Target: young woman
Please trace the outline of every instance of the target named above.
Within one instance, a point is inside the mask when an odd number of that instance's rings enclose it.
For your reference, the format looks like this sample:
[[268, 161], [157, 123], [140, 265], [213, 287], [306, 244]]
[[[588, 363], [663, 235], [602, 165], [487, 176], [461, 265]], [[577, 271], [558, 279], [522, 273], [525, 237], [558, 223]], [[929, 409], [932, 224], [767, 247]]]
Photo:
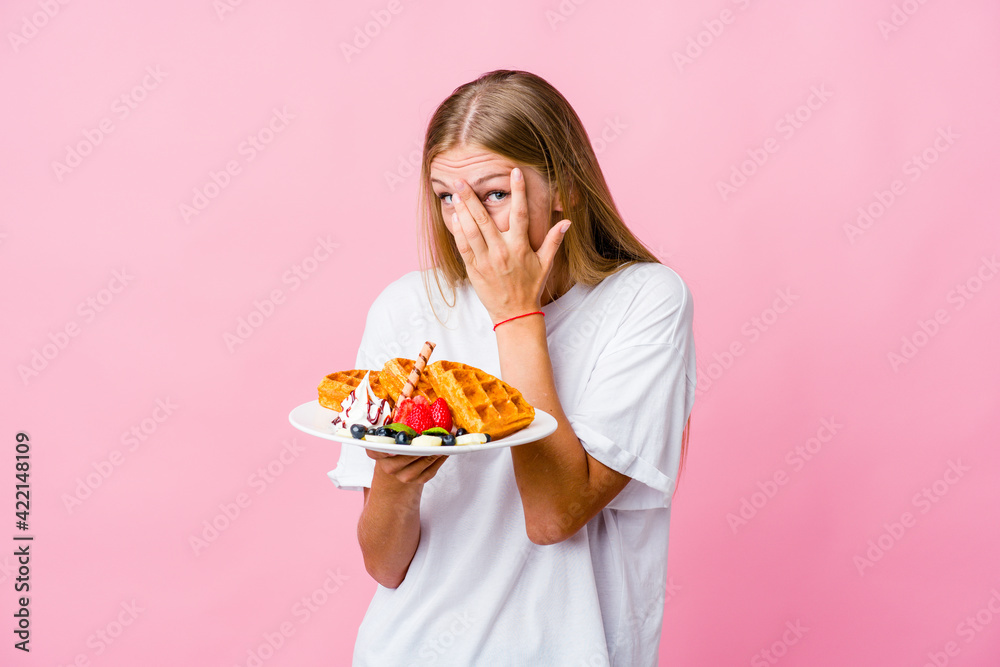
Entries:
[[548, 82], [527, 72], [499, 70], [460, 87], [437, 108], [426, 133], [421, 174], [421, 208], [430, 268], [406, 274], [384, 289], [370, 309], [355, 368], [379, 369], [389, 357], [414, 357], [426, 339], [437, 344], [433, 357], [475, 365], [516, 387], [532, 405], [556, 417], [556, 432], [532, 444], [453, 456], [392, 456], [345, 445], [331, 478], [339, 488], [365, 490], [357, 534], [367, 570], [379, 585], [356, 639], [354, 665], [656, 666], [662, 620], [671, 501], [682, 461], [695, 388], [692, 297], [679, 275], [659, 262], [625, 226], [611, 196], [582, 123], [567, 101]]

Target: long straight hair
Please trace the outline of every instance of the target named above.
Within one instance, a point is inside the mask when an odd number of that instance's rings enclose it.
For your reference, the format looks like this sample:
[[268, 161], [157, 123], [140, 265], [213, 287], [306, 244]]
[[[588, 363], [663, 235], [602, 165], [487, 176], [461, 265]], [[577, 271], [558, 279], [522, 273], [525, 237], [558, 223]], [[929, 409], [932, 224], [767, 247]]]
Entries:
[[[573, 221], [558, 251], [564, 255], [570, 285], [580, 283], [591, 287], [629, 265], [640, 262], [661, 262], [625, 225], [613, 199], [584, 126], [567, 100], [549, 83], [533, 73], [516, 70], [495, 70], [455, 89], [434, 112], [425, 135], [418, 201], [421, 267], [435, 270], [422, 272], [429, 301], [433, 302], [428, 276], [431, 272], [442, 298], [451, 307], [442, 287], [442, 278], [452, 292], [467, 279], [465, 265], [443, 220], [440, 204], [430, 182], [430, 165], [437, 155], [462, 145], [479, 147], [525, 167], [536, 169], [546, 180], [555, 200], [562, 203], [562, 218]], [[686, 458], [689, 424], [682, 435], [681, 469]], [[549, 212], [550, 226], [553, 222], [554, 207]]]

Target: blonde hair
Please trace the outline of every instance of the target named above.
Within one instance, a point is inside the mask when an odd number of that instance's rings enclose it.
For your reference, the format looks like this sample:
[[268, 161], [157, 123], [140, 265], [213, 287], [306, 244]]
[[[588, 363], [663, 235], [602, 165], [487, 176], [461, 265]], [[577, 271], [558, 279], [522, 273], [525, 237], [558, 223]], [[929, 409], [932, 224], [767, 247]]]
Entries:
[[[441, 284], [442, 276], [452, 292], [467, 279], [466, 267], [442, 218], [440, 203], [430, 183], [430, 165], [437, 155], [462, 145], [479, 147], [523, 166], [537, 170], [548, 183], [556, 201], [562, 202], [562, 218], [573, 221], [558, 250], [564, 261], [568, 284], [594, 285], [632, 263], [660, 261], [626, 226], [614, 202], [584, 126], [567, 100], [549, 82], [529, 72], [514, 70], [495, 70], [459, 87], [437, 107], [428, 125], [424, 143], [419, 188], [420, 260], [429, 301], [433, 304], [428, 274], [432, 272], [440, 295], [450, 307]], [[688, 427], [684, 429], [681, 468], [686, 457]], [[550, 225], [554, 209], [549, 211]]]

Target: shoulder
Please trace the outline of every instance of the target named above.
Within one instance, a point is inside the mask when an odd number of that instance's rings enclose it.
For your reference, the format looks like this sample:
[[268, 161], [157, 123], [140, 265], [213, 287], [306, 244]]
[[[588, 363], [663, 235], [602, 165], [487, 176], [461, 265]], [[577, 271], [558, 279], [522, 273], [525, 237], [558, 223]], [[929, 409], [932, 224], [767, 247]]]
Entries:
[[642, 262], [629, 265], [604, 279], [598, 286], [602, 298], [612, 301], [623, 311], [617, 325], [619, 333], [630, 339], [679, 345], [683, 339], [689, 337], [693, 322], [693, 299], [689, 287], [677, 272], [663, 264], [651, 262]]
[[651, 308], [662, 314], [670, 313], [675, 316], [688, 317], [693, 316], [693, 300], [690, 290], [685, 282], [677, 272], [663, 264], [651, 262], [642, 262], [629, 265], [604, 280], [601, 284], [606, 286], [606, 291], [615, 298], [632, 298], [634, 308]]
[[[440, 296], [433, 270], [414, 270], [404, 274], [386, 285], [372, 302], [370, 313], [389, 311], [400, 313], [422, 310], [430, 307], [431, 297], [435, 297], [434, 302], [440, 301]], [[442, 288], [448, 290], [447, 286], [442, 283]]]
[[[446, 317], [449, 311], [453, 309], [456, 303], [463, 303], [468, 300], [467, 296], [456, 301], [456, 296], [442, 276], [439, 284], [433, 269], [410, 271], [393, 280], [382, 289], [371, 304], [367, 318], [369, 325], [389, 327], [397, 323], [436, 320], [437, 316]], [[457, 294], [462, 297], [467, 290], [460, 286]]]
[[[397, 278], [384, 287], [375, 300], [374, 304], [391, 303], [411, 297], [415, 294], [424, 294], [426, 299], [424, 287], [424, 275], [429, 272], [418, 270], [413, 270]], [[435, 283], [432, 275], [427, 275], [431, 285]]]

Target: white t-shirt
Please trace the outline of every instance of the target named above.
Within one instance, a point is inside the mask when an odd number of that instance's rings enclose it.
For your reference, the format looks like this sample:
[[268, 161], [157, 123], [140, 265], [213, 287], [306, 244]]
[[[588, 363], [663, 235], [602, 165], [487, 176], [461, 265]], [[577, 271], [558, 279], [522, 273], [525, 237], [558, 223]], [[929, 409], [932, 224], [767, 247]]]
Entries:
[[[696, 379], [691, 293], [676, 272], [660, 264], [644, 263], [627, 266], [594, 287], [577, 285], [543, 309], [558, 398], [583, 446], [595, 459], [632, 478], [622, 492], [571, 538], [549, 546], [529, 541], [508, 448], [451, 456], [424, 487], [420, 507], [421, 537], [405, 578], [395, 590], [379, 585], [357, 635], [353, 666], [402, 667], [423, 665], [490, 666], [656, 667], [665, 593], [670, 504], [679, 463], [682, 433], [693, 405]], [[431, 291], [442, 325], [432, 313], [420, 272], [412, 271], [388, 286], [370, 308], [355, 368], [380, 369], [389, 357], [415, 358], [425, 340], [437, 343], [432, 357], [471, 364], [500, 377], [498, 349], [488, 313], [468, 282], [457, 290], [454, 308], [446, 307], [431, 275]], [[338, 465], [328, 476], [339, 488], [357, 490], [371, 485], [374, 463], [360, 446], [343, 445]]]

